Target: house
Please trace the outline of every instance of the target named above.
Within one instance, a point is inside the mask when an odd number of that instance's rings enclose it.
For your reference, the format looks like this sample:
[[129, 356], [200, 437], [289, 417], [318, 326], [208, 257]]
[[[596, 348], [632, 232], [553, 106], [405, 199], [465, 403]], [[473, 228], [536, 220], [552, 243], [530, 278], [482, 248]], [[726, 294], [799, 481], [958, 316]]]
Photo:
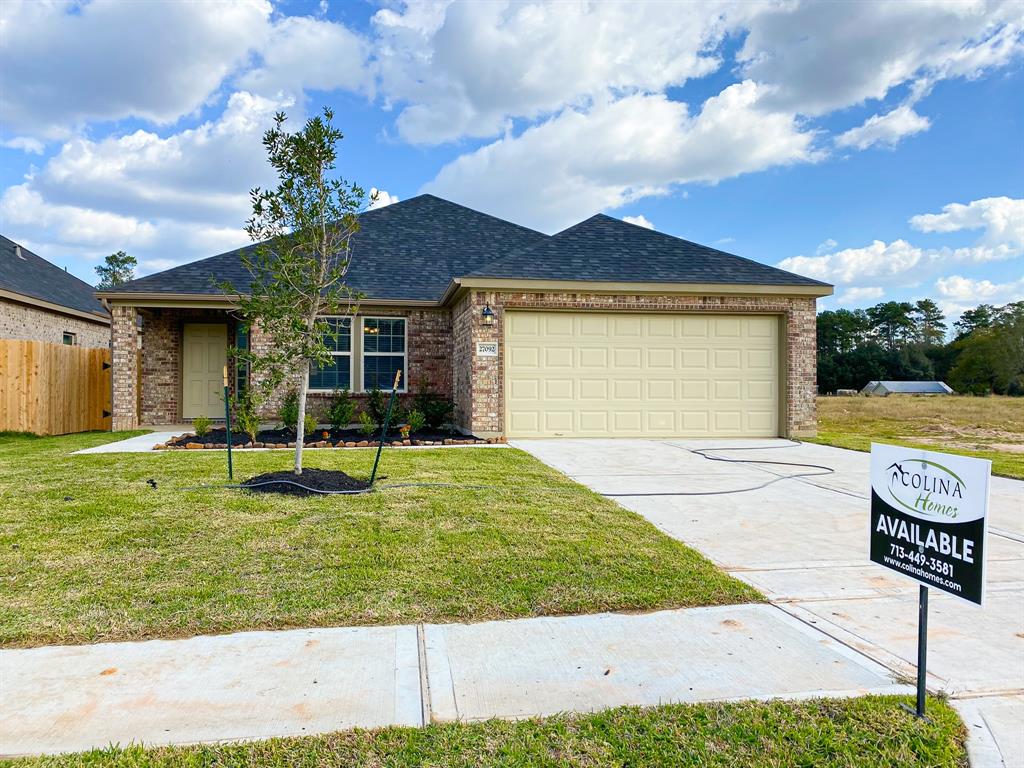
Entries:
[[881, 396], [887, 396], [891, 394], [924, 395], [946, 395], [955, 394], [954, 390], [941, 381], [871, 381], [861, 390], [861, 394], [865, 394]]
[[[428, 194], [361, 214], [353, 245], [348, 282], [365, 296], [354, 318], [339, 318], [334, 363], [310, 375], [312, 409], [318, 412], [336, 387], [358, 394], [375, 387], [389, 388], [396, 369], [403, 370], [402, 393], [435, 392], [454, 400], [456, 427], [480, 436], [804, 436], [815, 432], [815, 299], [832, 293], [830, 285], [599, 214], [551, 237]], [[225, 279], [244, 291], [249, 276], [240, 260], [244, 248], [151, 275], [99, 294], [110, 305], [113, 318], [114, 430], [221, 413], [222, 369], [228, 364], [232, 388], [244, 387], [248, 373], [230, 366], [228, 345], [266, 345], [258, 327], [245, 330], [231, 313], [232, 304], [215, 285]], [[140, 356], [136, 352], [140, 316], [144, 337]], [[268, 415], [280, 401], [267, 404]]]
[[36, 340], [86, 347], [108, 347], [110, 343], [110, 314], [95, 295], [95, 288], [6, 237], [0, 235], [0, 338]]

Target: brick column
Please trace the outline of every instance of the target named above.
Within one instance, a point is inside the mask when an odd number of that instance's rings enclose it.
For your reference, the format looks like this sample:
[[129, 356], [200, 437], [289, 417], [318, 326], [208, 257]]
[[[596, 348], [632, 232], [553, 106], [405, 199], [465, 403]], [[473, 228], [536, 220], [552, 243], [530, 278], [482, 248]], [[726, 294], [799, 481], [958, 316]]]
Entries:
[[786, 317], [787, 387], [786, 420], [787, 436], [795, 438], [815, 436], [817, 431], [816, 406], [817, 387], [816, 382], [817, 359], [816, 344], [816, 303], [814, 299], [792, 299], [790, 309]]
[[138, 428], [138, 332], [136, 307], [130, 306], [114, 305], [111, 309], [112, 369], [113, 392], [112, 397], [112, 430], [117, 431]]

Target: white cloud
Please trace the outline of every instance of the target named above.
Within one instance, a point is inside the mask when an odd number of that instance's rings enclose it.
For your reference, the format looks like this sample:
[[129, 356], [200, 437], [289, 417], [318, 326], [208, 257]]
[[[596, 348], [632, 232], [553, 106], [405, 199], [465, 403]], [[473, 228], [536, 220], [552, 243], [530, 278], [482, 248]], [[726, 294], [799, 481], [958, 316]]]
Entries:
[[954, 319], [964, 311], [983, 303], [993, 304], [997, 306], [1017, 301], [1024, 301], [1024, 278], [1006, 283], [994, 283], [986, 279], [977, 280], [957, 275], [946, 276], [935, 281], [939, 307], [950, 319]]
[[833, 238], [828, 238], [818, 245], [815, 250], [816, 255], [821, 255], [832, 251], [838, 244]]
[[276, 22], [268, 34], [268, 43], [263, 46], [260, 66], [240, 77], [240, 86], [246, 89], [270, 97], [295, 96], [307, 89], [330, 91], [337, 89], [352, 91], [367, 90], [373, 81], [365, 65], [371, 48], [368, 42], [341, 24], [307, 17], [285, 17]]
[[62, 138], [86, 122], [115, 120], [135, 116], [164, 125], [197, 110], [214, 94], [228, 75], [247, 60], [253, 41], [263, 40], [272, 7], [266, 0], [226, 0], [214, 3], [154, 3], [96, 0], [86, 3], [58, 0], [44, 3], [31, 0], [7, 0], [0, 5], [0, 69], [4, 74], [4, 86], [0, 91], [0, 113], [8, 130], [40, 138]]
[[1016, 252], [1024, 250], [1024, 199], [1015, 199], [1003, 196], [980, 199], [967, 204], [953, 203], [944, 206], [941, 213], [916, 215], [910, 219], [911, 227], [927, 233], [947, 233], [965, 230], [984, 229], [983, 242], [997, 248], [1001, 247]]
[[1015, 258], [1024, 254], [1024, 238], [1020, 229], [1024, 201], [1007, 198], [986, 198], [966, 204], [952, 204], [945, 206], [942, 214], [928, 214], [911, 217], [910, 222], [915, 229], [926, 232], [952, 232], [964, 229], [985, 229], [984, 234], [975, 245], [964, 247], [921, 248], [901, 239], [887, 243], [878, 239], [868, 246], [809, 256], [790, 257], [779, 263], [780, 268], [839, 284], [858, 285], [883, 279], [901, 285], [913, 285], [938, 270], [953, 264], [979, 264]]
[[837, 305], [844, 306], [856, 306], [874, 302], [882, 298], [884, 294], [884, 289], [877, 286], [867, 286], [861, 287], [851, 288], [838, 295], [835, 300]]
[[977, 280], [956, 275], [936, 279], [935, 287], [939, 295], [944, 299], [962, 302], [985, 303], [991, 303], [1000, 304], [1024, 299], [1024, 278], [1007, 283], [996, 284], [986, 279]]
[[905, 104], [883, 115], [874, 115], [859, 126], [849, 130], [835, 138], [836, 145], [842, 147], [853, 147], [862, 150], [877, 144], [892, 148], [903, 138], [926, 130], [931, 126], [930, 120], [916, 113], [910, 105]]
[[375, 188], [371, 188], [370, 193], [370, 197], [371, 201], [369, 205], [370, 210], [384, 207], [401, 201], [396, 195], [393, 195], [384, 190], [379, 190]]
[[627, 216], [623, 217], [623, 221], [648, 229], [652, 230], [656, 229], [652, 222], [648, 220], [643, 214], [636, 216]]
[[144, 130], [94, 141], [79, 137], [69, 140], [44, 166], [21, 183], [7, 189], [0, 200], [4, 222], [26, 240], [47, 242], [51, 247], [85, 246], [87, 258], [124, 248], [140, 259], [140, 273], [174, 264], [178, 264], [248, 243], [242, 224], [251, 212], [248, 196], [250, 187], [275, 182], [261, 145], [262, 134], [272, 123], [274, 111], [288, 105], [242, 92], [231, 95], [221, 118], [164, 137]]
[[18, 136], [0, 142], [0, 146], [23, 151], [30, 154], [42, 154], [45, 149], [45, 144], [41, 141], [30, 137]]
[[772, 97], [772, 107], [815, 116], [874, 99], [883, 99], [894, 88], [906, 83], [914, 84], [918, 95], [939, 79], [962, 76], [973, 77], [988, 69], [1005, 64], [1022, 51], [1020, 4], [1014, 0], [934, 0], [930, 2], [789, 2], [775, 4], [752, 19], [740, 56], [744, 76], [779, 87]]
[[749, 81], [731, 86], [705, 102], [699, 114], [691, 115], [686, 104], [658, 95], [636, 95], [596, 104], [588, 111], [569, 109], [515, 137], [505, 137], [447, 164], [423, 190], [465, 202], [489, 212], [554, 232], [598, 210], [616, 208], [644, 196], [667, 193], [671, 184], [696, 181], [711, 182], [776, 166], [815, 161], [819, 156], [813, 145], [815, 134], [802, 130], [792, 116], [763, 110], [759, 104], [763, 89]]
[[380, 86], [389, 101], [403, 105], [396, 124], [402, 137], [414, 143], [438, 143], [468, 136], [488, 138], [505, 130], [511, 117], [535, 119], [572, 105], [579, 106], [610, 91], [621, 94], [657, 92], [718, 70], [722, 63], [715, 49], [727, 31], [733, 29], [756, 10], [757, 4], [708, 0], [683, 4], [659, 3], [513, 3], [505, 2], [434, 4], [409, 3], [399, 10], [388, 8], [377, 12], [373, 19], [379, 46], [377, 57]]

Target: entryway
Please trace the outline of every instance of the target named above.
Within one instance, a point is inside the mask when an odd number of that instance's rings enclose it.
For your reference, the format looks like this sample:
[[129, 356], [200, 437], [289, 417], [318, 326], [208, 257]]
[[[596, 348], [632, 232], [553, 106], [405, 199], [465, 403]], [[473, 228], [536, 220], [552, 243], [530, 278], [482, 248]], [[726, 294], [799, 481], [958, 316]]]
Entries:
[[223, 370], [227, 363], [227, 324], [189, 323], [184, 325], [182, 363], [182, 418], [189, 419], [201, 416], [216, 418], [223, 414]]

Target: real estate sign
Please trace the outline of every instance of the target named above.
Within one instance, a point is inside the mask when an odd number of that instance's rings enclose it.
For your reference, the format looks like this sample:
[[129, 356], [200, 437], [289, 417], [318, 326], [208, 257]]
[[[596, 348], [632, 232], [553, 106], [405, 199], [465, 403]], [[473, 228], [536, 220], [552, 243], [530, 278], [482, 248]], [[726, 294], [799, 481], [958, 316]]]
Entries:
[[871, 454], [871, 513], [870, 560], [907, 576], [924, 586], [938, 589], [979, 605], [983, 604], [987, 516], [989, 492], [990, 462], [986, 460], [872, 443]]

